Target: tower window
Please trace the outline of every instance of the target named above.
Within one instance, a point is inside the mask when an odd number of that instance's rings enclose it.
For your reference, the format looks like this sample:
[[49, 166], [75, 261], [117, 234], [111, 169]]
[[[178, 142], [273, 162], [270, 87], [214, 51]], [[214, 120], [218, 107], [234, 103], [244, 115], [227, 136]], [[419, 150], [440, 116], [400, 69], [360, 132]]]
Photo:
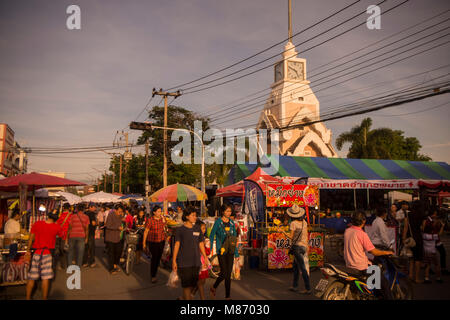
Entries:
[[303, 97], [299, 97], [298, 100], [300, 101], [304, 101], [304, 98]]

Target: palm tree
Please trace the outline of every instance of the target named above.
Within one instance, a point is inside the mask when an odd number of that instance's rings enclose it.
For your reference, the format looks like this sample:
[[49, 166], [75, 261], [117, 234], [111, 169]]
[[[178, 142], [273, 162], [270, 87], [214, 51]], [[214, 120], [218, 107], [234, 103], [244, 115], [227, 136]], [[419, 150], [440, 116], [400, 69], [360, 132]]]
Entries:
[[347, 142], [351, 144], [347, 157], [352, 158], [369, 159], [380, 158], [389, 159], [390, 155], [384, 144], [378, 142], [382, 139], [388, 139], [392, 134], [392, 130], [387, 128], [382, 128], [371, 130], [372, 122], [371, 118], [364, 118], [360, 125], [353, 127], [350, 131], [341, 133], [336, 141], [336, 146], [338, 150], [341, 150], [343, 146]]

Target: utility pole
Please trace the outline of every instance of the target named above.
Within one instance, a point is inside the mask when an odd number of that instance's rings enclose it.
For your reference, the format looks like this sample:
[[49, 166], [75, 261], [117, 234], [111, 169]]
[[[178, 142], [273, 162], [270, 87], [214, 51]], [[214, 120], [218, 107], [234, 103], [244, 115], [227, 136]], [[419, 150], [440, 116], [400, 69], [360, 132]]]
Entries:
[[[164, 97], [164, 127], [166, 128], [167, 126], [167, 115], [168, 111], [167, 98], [168, 96], [172, 96], [176, 98], [180, 96], [181, 95], [180, 91], [175, 92], [171, 93], [169, 92], [165, 92], [161, 89], [157, 92], [154, 87], [153, 90], [152, 97], [156, 96], [154, 95], [159, 95]], [[168, 129], [164, 129], [164, 134], [163, 139], [164, 143], [163, 150], [163, 188], [167, 187], [167, 130]], [[164, 205], [163, 212], [166, 213], [167, 211], [167, 201], [164, 201]]]
[[115, 189], [114, 191], [115, 187], [114, 189], [115, 185], [115, 170], [116, 166], [115, 161], [115, 154], [113, 154], [113, 167], [112, 182], [112, 193], [114, 193]]
[[146, 212], [148, 216], [150, 214], [149, 197], [150, 188], [149, 184], [148, 173], [148, 169], [149, 149], [149, 144], [148, 139], [147, 137], [145, 144], [145, 200]]
[[[130, 123], [130, 127], [131, 129], [142, 130], [152, 130], [156, 129], [173, 130], [177, 130], [182, 131], [189, 132], [195, 135], [199, 140], [202, 145], [202, 153], [201, 184], [201, 190], [204, 194], [205, 192], [205, 147], [203, 143], [202, 139], [200, 135], [194, 131], [182, 128], [177, 128], [163, 127], [152, 125], [151, 123], [145, 122], [132, 122]], [[202, 216], [205, 214], [205, 200], [202, 200], [201, 212]]]
[[[123, 129], [120, 133], [121, 137], [119, 138], [117, 142], [116, 141], [117, 134], [119, 134], [119, 131], [117, 131], [113, 144], [114, 145], [118, 147], [122, 147], [123, 145], [122, 140], [123, 142], [122, 137], [125, 137], [125, 150], [124, 154], [118, 153], [120, 157], [119, 162], [120, 160], [119, 169], [119, 193], [122, 193], [122, 178], [123, 164], [123, 160], [127, 161], [131, 159], [132, 156], [128, 148], [128, 132], [124, 132]], [[125, 166], [126, 168], [126, 163]]]
[[[104, 173], [104, 192], [106, 192], [106, 187], [107, 179], [106, 170], [105, 168]], [[99, 172], [99, 173], [103, 173], [103, 171], [100, 170], [96, 168], [92, 167], [92, 169], [93, 169]], [[98, 181], [98, 187], [100, 187], [100, 181]]]
[[122, 190], [122, 158], [123, 158], [122, 154], [118, 155], [120, 156], [120, 167], [119, 182], [119, 193], [123, 193], [121, 192]]

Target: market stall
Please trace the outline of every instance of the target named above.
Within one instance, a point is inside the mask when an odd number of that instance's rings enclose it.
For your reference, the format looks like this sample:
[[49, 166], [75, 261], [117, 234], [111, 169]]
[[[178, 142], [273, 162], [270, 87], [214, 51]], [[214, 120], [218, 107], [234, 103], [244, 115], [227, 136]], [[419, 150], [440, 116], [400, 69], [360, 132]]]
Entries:
[[[82, 183], [67, 179], [42, 174], [30, 173], [16, 176], [0, 180], [0, 192], [12, 193], [16, 193], [19, 200], [19, 211], [22, 216], [19, 223], [20, 227], [20, 232], [13, 235], [5, 234], [0, 239], [0, 286], [20, 285], [25, 284], [27, 275], [28, 265], [24, 259], [24, 254], [27, 249], [29, 237], [29, 232], [34, 222], [46, 219], [46, 214], [56, 206], [57, 200], [48, 197], [46, 190], [38, 191], [40, 189], [48, 187], [73, 186], [85, 185]], [[8, 217], [8, 210], [0, 212], [3, 217]], [[27, 197], [30, 191], [33, 196]], [[42, 210], [36, 209], [41, 207]], [[22, 213], [27, 210], [25, 214]]]
[[[318, 225], [314, 225], [310, 223], [310, 208], [316, 208], [319, 204], [319, 191], [317, 187], [304, 185], [292, 184], [269, 184], [266, 195], [266, 208], [268, 216], [273, 218], [267, 224], [269, 228], [267, 238], [267, 263], [268, 269], [281, 269], [292, 268], [293, 256], [288, 254], [289, 249], [292, 245], [291, 240], [283, 233], [278, 231], [278, 226], [282, 224], [285, 232], [289, 232], [289, 225], [286, 220], [288, 216], [279, 216], [274, 218], [272, 211], [277, 209], [284, 213], [284, 210], [295, 205], [304, 208], [306, 212], [308, 225], [309, 249], [309, 255], [308, 259], [310, 267], [319, 267], [323, 266], [324, 254], [324, 230]], [[279, 218], [284, 219], [283, 223]]]
[[[388, 207], [388, 192], [396, 190], [418, 190], [422, 200], [426, 197], [448, 189], [450, 177], [450, 166], [443, 162], [367, 159], [353, 159], [310, 157], [277, 156], [269, 155], [270, 163], [266, 166], [275, 172], [271, 178], [277, 179], [285, 184], [304, 184], [318, 187], [320, 202], [318, 206], [319, 212], [313, 216], [310, 222], [324, 226], [328, 232], [341, 236], [350, 222], [350, 215], [357, 209], [365, 211], [369, 221], [375, 209], [380, 206]], [[228, 177], [227, 184], [232, 185], [244, 180], [244, 187], [246, 210], [251, 213], [252, 221], [256, 221], [256, 225], [266, 223], [265, 219], [270, 216], [266, 215], [264, 200], [265, 192], [262, 187], [248, 181], [252, 172], [265, 169], [259, 164], [246, 163], [233, 166]], [[262, 239], [259, 233], [256, 238], [252, 235], [253, 242], [259, 247]], [[280, 210], [274, 208], [274, 213]], [[240, 186], [235, 184], [235, 188]]]

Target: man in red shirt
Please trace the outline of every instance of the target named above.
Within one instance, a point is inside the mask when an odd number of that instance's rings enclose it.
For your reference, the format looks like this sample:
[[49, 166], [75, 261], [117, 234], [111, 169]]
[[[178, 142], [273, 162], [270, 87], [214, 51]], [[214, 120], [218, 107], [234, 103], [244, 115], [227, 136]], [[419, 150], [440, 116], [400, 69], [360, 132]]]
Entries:
[[26, 290], [27, 300], [31, 300], [31, 295], [36, 280], [42, 279], [42, 284], [43, 298], [45, 301], [48, 297], [49, 285], [50, 279], [52, 279], [54, 275], [52, 267], [52, 256], [50, 250], [55, 248], [56, 237], [57, 235], [62, 236], [62, 230], [60, 226], [54, 222], [53, 216], [49, 215], [47, 221], [39, 221], [33, 224], [31, 231], [26, 258], [27, 259], [31, 259], [31, 248], [35, 249], [32, 259], [31, 266], [28, 276], [28, 280]]
[[90, 222], [89, 218], [84, 212], [85, 208], [84, 204], [78, 204], [76, 209], [76, 213], [72, 214], [69, 219], [69, 223], [68, 234], [66, 241], [69, 245], [68, 262], [70, 266], [74, 262], [75, 254], [77, 255], [76, 264], [81, 268], [83, 260], [84, 254], [85, 246], [88, 241], [88, 230]]
[[69, 203], [65, 203], [63, 206], [63, 211], [56, 222], [62, 229], [62, 236], [57, 238], [57, 242], [59, 249], [56, 253], [55, 258], [55, 264], [59, 261], [59, 269], [67, 269], [67, 254], [64, 250], [64, 245], [67, 239], [68, 230], [69, 226], [69, 219], [72, 214], [70, 209], [71, 207]]

